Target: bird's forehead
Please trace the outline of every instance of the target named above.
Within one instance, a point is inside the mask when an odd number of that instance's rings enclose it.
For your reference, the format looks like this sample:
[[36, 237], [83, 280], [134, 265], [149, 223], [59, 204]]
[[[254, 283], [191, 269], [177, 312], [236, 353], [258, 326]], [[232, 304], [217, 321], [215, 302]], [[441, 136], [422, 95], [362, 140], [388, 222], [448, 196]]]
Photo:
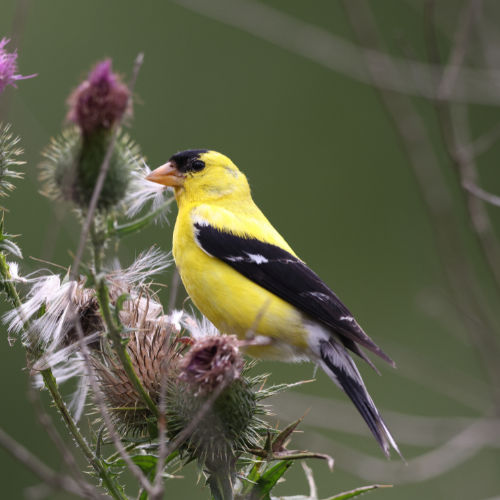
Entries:
[[202, 160], [204, 163], [214, 165], [220, 165], [229, 168], [235, 168], [235, 167], [231, 160], [226, 156], [216, 151], [204, 149], [191, 149], [176, 153], [168, 160], [174, 163], [179, 171], [186, 172], [190, 170], [192, 164], [197, 160]]
[[209, 152], [205, 149], [191, 149], [189, 150], [182, 151], [173, 155], [169, 160], [176, 163], [178, 169], [182, 171], [188, 164], [188, 163], [194, 159], [199, 158], [201, 154]]

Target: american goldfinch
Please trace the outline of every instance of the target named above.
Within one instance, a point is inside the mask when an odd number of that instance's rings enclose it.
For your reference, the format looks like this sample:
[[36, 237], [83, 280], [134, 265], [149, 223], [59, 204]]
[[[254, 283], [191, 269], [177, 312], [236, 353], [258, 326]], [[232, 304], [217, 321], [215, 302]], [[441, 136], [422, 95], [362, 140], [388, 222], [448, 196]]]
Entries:
[[227, 156], [214, 151], [204, 150], [187, 150], [173, 155], [168, 162], [152, 172], [146, 179], [173, 188], [179, 209], [173, 236], [173, 255], [186, 291], [200, 311], [222, 332], [236, 335], [241, 339], [252, 337], [253, 341], [248, 343], [247, 352], [254, 357], [284, 361], [308, 360], [318, 364], [327, 374], [350, 398], [387, 456], [391, 446], [399, 453], [395, 442], [366, 389], [361, 376], [348, 351], [355, 353], [374, 367], [360, 347], [366, 348], [394, 366], [393, 361], [371, 340], [337, 296], [294, 252], [254, 203], [246, 177]]

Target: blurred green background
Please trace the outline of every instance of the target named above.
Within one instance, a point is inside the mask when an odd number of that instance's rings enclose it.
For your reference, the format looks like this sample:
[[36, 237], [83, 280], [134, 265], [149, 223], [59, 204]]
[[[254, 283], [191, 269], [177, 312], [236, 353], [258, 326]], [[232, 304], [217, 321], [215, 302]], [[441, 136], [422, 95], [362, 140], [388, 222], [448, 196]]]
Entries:
[[[477, 444], [472, 438], [454, 438], [476, 418], [494, 416], [492, 380], [456, 309], [445, 275], [433, 225], [409, 159], [375, 89], [301, 55], [300, 40], [287, 50], [235, 26], [225, 24], [175, 3], [122, 0], [74, 2], [55, 0], [48, 2], [2, 0], [0, 11], [0, 36], [15, 36], [11, 46], [18, 43], [20, 72], [39, 76], [6, 90], [0, 98], [1, 121], [11, 123], [25, 150], [25, 178], [7, 202], [6, 230], [17, 234], [25, 255], [24, 273], [44, 265], [29, 259], [30, 255], [68, 266], [80, 232], [68, 207], [57, 207], [39, 194], [37, 171], [41, 150], [64, 124], [67, 97], [96, 61], [111, 56], [115, 70], [129, 77], [135, 56], [142, 51], [146, 57], [137, 81], [133, 123], [129, 128], [152, 168], [166, 161], [175, 151], [191, 148], [210, 148], [226, 153], [247, 174], [257, 203], [299, 254], [342, 298], [372, 337], [399, 363], [397, 371], [380, 365], [382, 377], [361, 367], [368, 387], [408, 461], [408, 466], [385, 460], [353, 407], [321, 372], [316, 381], [276, 400], [275, 413], [286, 424], [310, 409], [295, 445], [330, 454], [337, 460], [332, 474], [322, 462], [312, 462], [321, 497], [372, 482], [395, 484], [393, 489], [373, 492], [370, 499], [500, 499], [500, 459], [498, 434]], [[57, 470], [61, 460], [36, 418], [25, 393], [28, 381], [22, 345], [9, 346], [5, 334], [0, 344], [1, 426]], [[431, 104], [415, 99], [453, 198], [461, 239], [480, 288], [478, 297], [494, 309], [498, 297], [469, 222], [462, 194], [445, 152]], [[423, 2], [416, 0], [370, 2], [389, 52], [425, 61], [425, 24]], [[339, 1], [266, 0], [265, 4], [294, 19], [354, 42], [347, 14]], [[1, 498], [22, 499], [26, 488], [39, 481], [0, 449]], [[124, 263], [129, 263], [138, 252], [154, 243], [170, 249], [172, 228], [155, 226], [124, 242], [121, 250]], [[444, 1], [437, 4], [439, 38], [445, 52], [449, 46], [464, 2]], [[170, 481], [167, 498], [208, 498], [194, 466], [186, 470], [186, 479]], [[296, 381], [312, 377], [313, 366], [262, 363], [258, 369], [273, 372], [273, 381]], [[499, 121], [495, 104], [469, 105], [472, 134], [478, 136]], [[488, 191], [500, 192], [497, 145], [479, 159], [481, 181]], [[307, 482], [297, 463], [277, 491], [281, 494], [306, 494]], [[489, 1], [486, 16], [494, 26], [496, 11]], [[249, 17], [223, 8], [220, 15]], [[496, 208], [488, 211], [494, 223], [499, 221]], [[48, 498], [68, 498], [51, 492]], [[263, 16], [256, 24], [271, 22]]]

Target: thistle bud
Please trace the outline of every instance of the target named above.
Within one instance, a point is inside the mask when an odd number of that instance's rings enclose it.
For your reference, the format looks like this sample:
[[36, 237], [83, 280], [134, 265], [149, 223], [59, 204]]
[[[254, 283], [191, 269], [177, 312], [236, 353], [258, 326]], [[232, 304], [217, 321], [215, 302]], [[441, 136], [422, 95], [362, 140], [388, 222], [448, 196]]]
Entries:
[[79, 85], [70, 96], [68, 100], [69, 107], [68, 120], [78, 125], [83, 135], [88, 136], [99, 131], [110, 129], [121, 120], [123, 115], [128, 111], [129, 93], [127, 86], [122, 83], [119, 76], [111, 71], [112, 61], [108, 59], [96, 64], [86, 80]]
[[[119, 126], [124, 116], [131, 113], [130, 92], [117, 74], [112, 72], [112, 63], [109, 59], [96, 64], [86, 79], [73, 91], [68, 100], [69, 110], [66, 118], [78, 127], [64, 131], [60, 137], [54, 140], [44, 152], [45, 161], [41, 164], [42, 170], [41, 179], [45, 184], [44, 193], [52, 197], [72, 201], [84, 209], [88, 207], [104, 160], [111, 143], [114, 129]], [[126, 135], [120, 134], [114, 144], [105, 181], [98, 202], [98, 209], [108, 210], [114, 207], [125, 197], [130, 178], [130, 172], [139, 160], [138, 149]]]

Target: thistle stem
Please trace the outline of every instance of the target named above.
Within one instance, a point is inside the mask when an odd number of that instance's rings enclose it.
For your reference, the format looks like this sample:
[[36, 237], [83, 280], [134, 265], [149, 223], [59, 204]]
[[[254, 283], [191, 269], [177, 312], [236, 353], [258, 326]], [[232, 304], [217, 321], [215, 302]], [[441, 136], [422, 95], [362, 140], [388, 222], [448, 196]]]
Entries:
[[5, 256], [3, 253], [0, 253], [0, 273], [2, 277], [2, 284], [5, 292], [12, 304], [16, 308], [21, 306], [21, 301], [19, 297], [18, 293], [12, 281], [8, 265], [7, 264]]

